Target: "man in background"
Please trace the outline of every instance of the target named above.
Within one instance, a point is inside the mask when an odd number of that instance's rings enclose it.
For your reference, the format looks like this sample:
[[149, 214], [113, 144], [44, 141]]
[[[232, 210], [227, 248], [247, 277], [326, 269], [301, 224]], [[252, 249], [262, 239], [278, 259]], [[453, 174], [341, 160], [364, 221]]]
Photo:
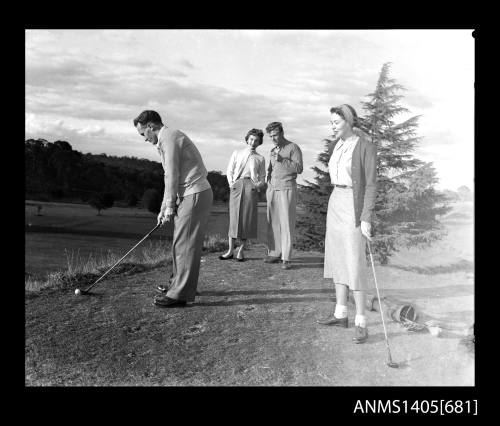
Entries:
[[265, 260], [266, 263], [276, 263], [283, 260], [282, 269], [290, 269], [290, 264], [295, 227], [296, 217], [297, 191], [296, 176], [303, 172], [302, 152], [297, 144], [285, 139], [282, 124], [278, 122], [272, 122], [265, 128], [275, 147], [271, 151], [267, 177], [268, 186], [266, 194], [267, 204], [267, 216], [268, 228], [267, 232], [268, 248], [268, 256]]

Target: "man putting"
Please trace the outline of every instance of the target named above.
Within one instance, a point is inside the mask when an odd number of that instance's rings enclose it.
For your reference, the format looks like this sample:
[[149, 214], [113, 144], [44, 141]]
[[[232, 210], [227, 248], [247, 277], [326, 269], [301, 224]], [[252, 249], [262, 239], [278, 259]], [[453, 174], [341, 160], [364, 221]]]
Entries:
[[212, 189], [207, 179], [207, 171], [203, 163], [200, 153], [189, 137], [179, 130], [169, 128], [163, 124], [160, 116], [156, 111], [146, 110], [132, 121], [138, 132], [147, 141], [157, 146], [164, 172], [165, 187], [161, 210], [158, 216], [158, 223], [162, 225], [167, 222], [173, 221], [174, 226], [172, 248], [173, 271], [167, 286], [157, 287], [163, 293], [154, 297], [154, 304], [163, 307], [183, 307], [188, 302], [194, 301], [197, 288], [202, 250], [205, 233], [213, 199]]
[[290, 269], [290, 261], [291, 257], [296, 218], [297, 189], [296, 178], [303, 171], [302, 152], [297, 144], [285, 139], [282, 124], [278, 122], [272, 122], [265, 128], [275, 147], [271, 151], [267, 177], [268, 187], [266, 194], [267, 204], [267, 216], [268, 228], [267, 232], [268, 248], [268, 256], [265, 260], [266, 263], [276, 263], [283, 259], [282, 269]]

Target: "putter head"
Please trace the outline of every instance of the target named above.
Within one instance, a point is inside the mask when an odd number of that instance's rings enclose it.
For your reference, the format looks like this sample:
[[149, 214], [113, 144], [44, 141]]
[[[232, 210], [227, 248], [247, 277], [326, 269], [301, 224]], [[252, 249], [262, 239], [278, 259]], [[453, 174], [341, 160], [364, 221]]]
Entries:
[[388, 356], [387, 366], [391, 368], [399, 368], [399, 364], [395, 362], [393, 362], [390, 352], [389, 351]]

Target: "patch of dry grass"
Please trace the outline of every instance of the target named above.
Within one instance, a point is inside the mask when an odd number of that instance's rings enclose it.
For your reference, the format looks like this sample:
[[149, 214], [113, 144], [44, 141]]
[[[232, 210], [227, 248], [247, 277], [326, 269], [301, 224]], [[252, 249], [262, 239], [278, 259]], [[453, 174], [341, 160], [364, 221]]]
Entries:
[[[79, 251], [69, 251], [65, 250], [66, 264], [64, 269], [46, 274], [45, 279], [35, 278], [29, 275], [25, 277], [25, 292], [37, 292], [44, 289], [65, 287], [69, 284], [74, 285], [80, 282], [96, 279], [114, 265], [123, 255], [109, 250], [105, 253], [91, 254], [85, 258], [81, 256]], [[170, 256], [171, 242], [167, 241], [150, 241], [139, 247], [126, 258], [113, 270], [112, 274], [139, 272], [163, 266], [171, 262]], [[204, 239], [203, 252], [217, 252], [226, 250], [228, 240], [218, 235], [209, 235]]]

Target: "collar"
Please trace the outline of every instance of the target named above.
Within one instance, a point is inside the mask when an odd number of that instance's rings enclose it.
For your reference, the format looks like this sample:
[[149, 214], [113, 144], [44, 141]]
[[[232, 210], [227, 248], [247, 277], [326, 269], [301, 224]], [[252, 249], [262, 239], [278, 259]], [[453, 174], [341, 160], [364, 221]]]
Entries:
[[283, 149], [284, 147], [290, 143], [291, 142], [289, 142], [285, 140], [283, 144], [279, 144], [274, 146], [273, 147], [271, 150], [272, 151], [276, 149], [279, 150]]
[[340, 149], [341, 147], [345, 145], [347, 147], [357, 142], [359, 138], [359, 136], [355, 134], [350, 137], [344, 140], [340, 138], [339, 139], [335, 147], [336, 149]]
[[346, 139], [345, 140], [341, 139], [339, 140], [342, 141], [344, 143], [345, 143], [348, 142], [346, 143], [352, 142], [356, 140], [357, 137], [358, 139], [358, 135], [354, 134], [353, 135]]
[[161, 136], [164, 130], [165, 128], [166, 130], [166, 126], [164, 124], [159, 131], [158, 135], [158, 139], [157, 143], [158, 145]]

